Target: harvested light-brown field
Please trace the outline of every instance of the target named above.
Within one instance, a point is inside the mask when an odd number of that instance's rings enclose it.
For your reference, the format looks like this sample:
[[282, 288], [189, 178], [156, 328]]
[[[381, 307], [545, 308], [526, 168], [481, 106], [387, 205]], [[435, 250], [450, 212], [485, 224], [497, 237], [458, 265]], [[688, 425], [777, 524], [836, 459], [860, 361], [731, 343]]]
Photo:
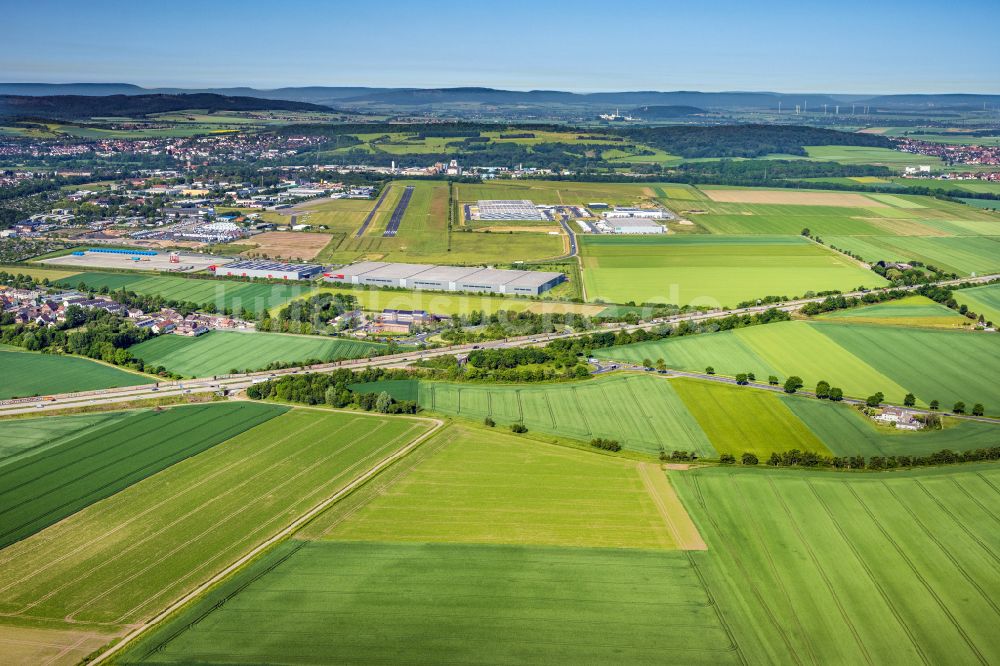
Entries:
[[271, 258], [296, 258], [306, 260], [313, 259], [326, 245], [332, 239], [328, 234], [296, 232], [287, 232], [275, 231], [253, 236], [250, 241], [258, 246], [252, 254], [263, 254]]
[[122, 631], [101, 633], [83, 629], [72, 631], [25, 627], [3, 626], [0, 630], [0, 653], [5, 664], [45, 664], [51, 666], [78, 664], [86, 657]]
[[887, 207], [884, 203], [876, 201], [861, 194], [852, 193], [768, 190], [712, 189], [704, 189], [703, 192], [712, 200], [718, 202], [760, 204], [804, 205], [823, 206], [833, 206], [867, 208], [880, 207]]

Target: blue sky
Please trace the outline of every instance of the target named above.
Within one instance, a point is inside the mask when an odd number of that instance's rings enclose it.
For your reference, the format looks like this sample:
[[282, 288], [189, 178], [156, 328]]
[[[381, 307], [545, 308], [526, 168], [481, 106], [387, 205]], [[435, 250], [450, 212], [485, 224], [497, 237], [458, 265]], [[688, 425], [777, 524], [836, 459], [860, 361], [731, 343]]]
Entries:
[[959, 92], [1000, 93], [1000, 41], [993, 30], [1000, 18], [1000, 0], [899, 1], [809, 0], [563, 1], [446, 2], [414, 0], [342, 1], [140, 2], [33, 0], [3, 0], [0, 48], [0, 81], [125, 82], [142, 85], [195, 87], [245, 85], [264, 88], [303, 85], [350, 85], [402, 87], [484, 86], [513, 89], [608, 90], [771, 90], [787, 92]]

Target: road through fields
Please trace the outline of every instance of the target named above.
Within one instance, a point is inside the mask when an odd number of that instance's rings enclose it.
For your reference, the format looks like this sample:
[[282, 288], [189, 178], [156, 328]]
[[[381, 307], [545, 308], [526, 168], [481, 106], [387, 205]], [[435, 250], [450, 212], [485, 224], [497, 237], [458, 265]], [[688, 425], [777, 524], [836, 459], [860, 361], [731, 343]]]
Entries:
[[[542, 346], [555, 339], [581, 337], [594, 331], [583, 331], [532, 335], [473, 344], [454, 345], [435, 349], [406, 351], [391, 355], [268, 371], [217, 376], [123, 388], [59, 394], [0, 402], [0, 417], [17, 414], [34, 413], [40, 415], [59, 409], [81, 408], [96, 404], [112, 404], [194, 393], [243, 390], [252, 384], [289, 374], [330, 372], [342, 368], [359, 369], [367, 367], [403, 367], [416, 360], [471, 351], [475, 349], [505, 348], [527, 346]], [[690, 313], [636, 324], [617, 324], [600, 328], [601, 332], [632, 331], [688, 322], [700, 322], [736, 314], [753, 314], [772, 309], [793, 312], [810, 302], [821, 302], [824, 296], [787, 302], [778, 306], [764, 305], [740, 309]], [[943, 286], [964, 283], [986, 283], [1000, 278], [1000, 273], [972, 278], [964, 278], [934, 283]], [[843, 295], [849, 297], [889, 290], [884, 289], [865, 292], [851, 292]], [[713, 380], [731, 382], [731, 379], [705, 375]], [[699, 376], [698, 373], [672, 372], [679, 375]], [[918, 287], [903, 287], [899, 290], [913, 291]]]

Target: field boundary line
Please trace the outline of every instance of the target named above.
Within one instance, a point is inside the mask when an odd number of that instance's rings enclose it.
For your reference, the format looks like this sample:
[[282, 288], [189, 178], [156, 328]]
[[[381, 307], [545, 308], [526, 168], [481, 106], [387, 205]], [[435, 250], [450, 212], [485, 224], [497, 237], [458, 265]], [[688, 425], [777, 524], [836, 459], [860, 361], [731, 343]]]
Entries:
[[[665, 522], [679, 549], [684, 551], [693, 550], [707, 551], [708, 547], [694, 523], [690, 518], [674, 489], [658, 464], [650, 463], [638, 463], [636, 467], [647, 491]], [[684, 517], [679, 517], [681, 521], [686, 517], [691, 529], [691, 533], [685, 536], [663, 498], [666, 493], [684, 512]], [[650, 474], [651, 469], [655, 469], [658, 478], [662, 478], [661, 484], [657, 484], [655, 479]]]
[[695, 574], [701, 585], [707, 597], [715, 615], [730, 641], [731, 646], [729, 650], [734, 652], [739, 656], [740, 662], [746, 666], [749, 663], [739, 644], [731, 627], [725, 618], [705, 576], [697, 564], [696, 558], [689, 552], [685, 551], [685, 555], [688, 560], [691, 569]]
[[[333, 482], [353, 471], [381, 453], [384, 447], [360, 459], [326, 481]], [[296, 479], [303, 474], [308, 473], [317, 467], [328, 462], [333, 458], [362, 441], [364, 437], [359, 437], [346, 446], [310, 466], [290, 480]], [[155, 596], [148, 597], [138, 605], [129, 609], [117, 620], [117, 624], [127, 624], [126, 619], [131, 615], [136, 614], [153, 600]], [[190, 571], [176, 580], [175, 583], [183, 583], [196, 574], [201, 574], [200, 569]], [[241, 509], [228, 515], [217, 525], [222, 527], [236, 515], [246, 509]], [[412, 427], [386, 443], [387, 447], [409, 434], [413, 428]], [[194, 543], [196, 539], [188, 539], [178, 548], [171, 552], [171, 554]], [[217, 554], [202, 562], [202, 566], [214, 563], [221, 555]], [[263, 524], [251, 531], [248, 535], [256, 538], [257, 534], [264, 528]], [[322, 487], [316, 489], [315, 495]], [[281, 486], [287, 485], [283, 482]]]
[[173, 603], [149, 620], [141, 624], [114, 645], [97, 656], [90, 664], [97, 664], [105, 662], [149, 629], [153, 627], [246, 564], [267, 549], [288, 537], [298, 529], [340, 499], [349, 494], [397, 460], [403, 457], [444, 426], [444, 421], [437, 419], [430, 419], [435, 425], [408, 444], [380, 461], [335, 493], [295, 519], [279, 532], [238, 559], [233, 563]]

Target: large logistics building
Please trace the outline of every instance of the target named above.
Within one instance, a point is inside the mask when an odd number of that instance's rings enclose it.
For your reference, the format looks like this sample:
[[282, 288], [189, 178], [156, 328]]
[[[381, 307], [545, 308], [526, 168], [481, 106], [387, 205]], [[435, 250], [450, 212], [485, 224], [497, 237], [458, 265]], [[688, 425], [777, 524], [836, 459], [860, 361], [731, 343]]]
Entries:
[[539, 295], [566, 280], [564, 273], [429, 265], [379, 262], [361, 262], [323, 274], [327, 281], [362, 285], [443, 291], [460, 291], [517, 295]]
[[529, 200], [479, 200], [475, 209], [471, 214], [473, 219], [488, 221], [499, 221], [544, 220], [546, 216]]
[[660, 234], [665, 233], [665, 228], [661, 225], [654, 222], [647, 218], [627, 217], [609, 217], [595, 223], [598, 229], [606, 233], [619, 234]]
[[216, 276], [237, 276], [254, 278], [296, 280], [308, 280], [324, 270], [322, 266], [309, 264], [293, 264], [283, 263], [266, 260], [245, 260], [213, 268]]

